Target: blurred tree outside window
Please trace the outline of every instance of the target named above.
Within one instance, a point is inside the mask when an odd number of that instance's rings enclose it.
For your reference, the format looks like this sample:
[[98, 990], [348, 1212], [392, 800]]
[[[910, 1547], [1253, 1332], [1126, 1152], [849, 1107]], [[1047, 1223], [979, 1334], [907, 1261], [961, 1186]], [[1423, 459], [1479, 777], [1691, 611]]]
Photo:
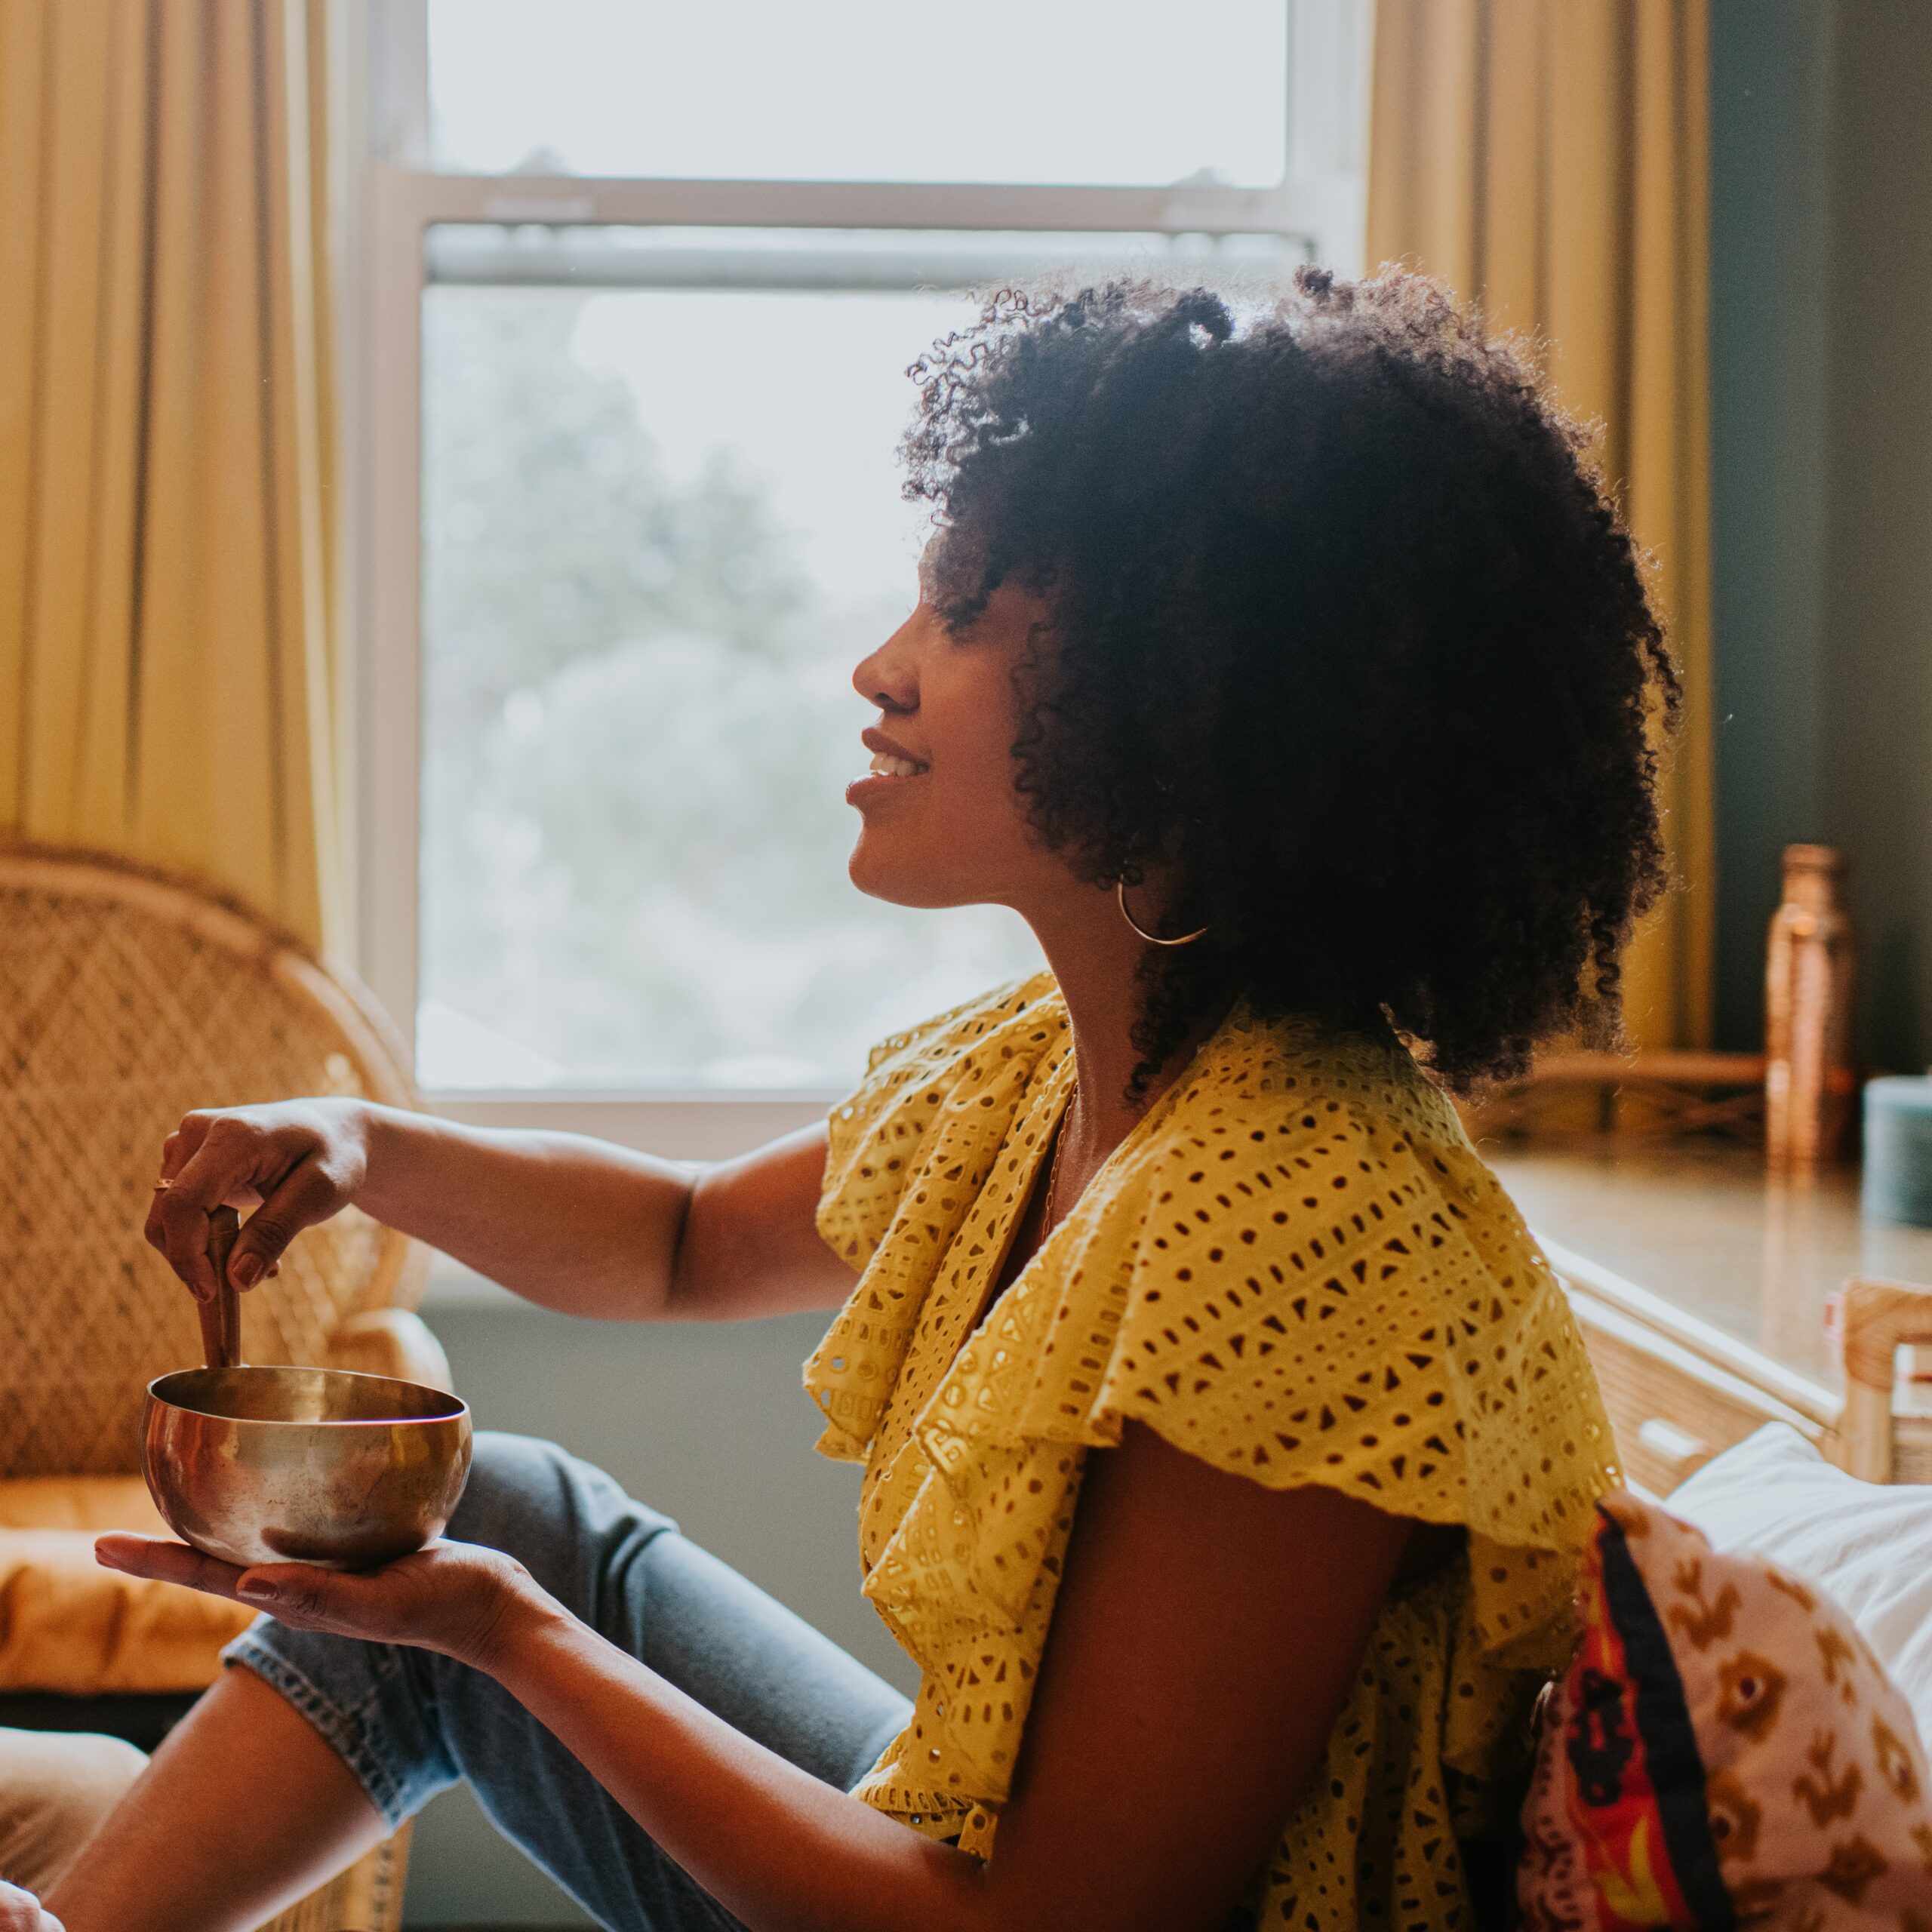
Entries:
[[[854, 1077], [872, 1039], [1039, 963], [1024, 925], [1000, 909], [910, 912], [860, 895], [843, 869], [857, 823], [841, 792], [867, 759], [857, 734], [872, 712], [850, 686], [853, 668], [911, 609], [919, 530], [898, 497], [892, 434], [915, 399], [903, 369], [924, 343], [969, 311], [961, 297], [658, 291], [589, 296], [549, 288], [451, 287], [426, 291], [424, 309], [424, 718], [420, 1077], [432, 1088], [569, 1084], [755, 1088], [835, 1085]], [[651, 395], [660, 395], [666, 432], [652, 434]]]

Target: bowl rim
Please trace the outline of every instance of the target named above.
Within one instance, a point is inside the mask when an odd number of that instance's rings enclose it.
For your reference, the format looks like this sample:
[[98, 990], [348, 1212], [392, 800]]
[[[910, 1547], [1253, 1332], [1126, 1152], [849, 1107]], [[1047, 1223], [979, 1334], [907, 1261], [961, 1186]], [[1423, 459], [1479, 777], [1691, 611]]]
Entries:
[[404, 1378], [311, 1364], [251, 1363], [235, 1364], [236, 1369], [294, 1370], [417, 1390], [451, 1405], [445, 1413], [435, 1415], [321, 1418], [255, 1417], [225, 1414], [176, 1400], [164, 1391], [163, 1385], [189, 1376], [232, 1371], [195, 1366], [169, 1371], [148, 1382], [145, 1392], [148, 1401], [157, 1406], [222, 1423], [271, 1429], [326, 1428], [332, 1429], [437, 1426], [469, 1420], [468, 1402], [454, 1392]]

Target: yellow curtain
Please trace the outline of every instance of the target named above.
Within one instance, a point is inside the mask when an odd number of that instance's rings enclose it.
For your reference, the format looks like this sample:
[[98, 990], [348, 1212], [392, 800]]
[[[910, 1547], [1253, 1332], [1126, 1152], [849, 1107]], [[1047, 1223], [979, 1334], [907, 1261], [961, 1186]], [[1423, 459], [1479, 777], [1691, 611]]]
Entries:
[[1712, 915], [1707, 370], [1707, 127], [1706, 0], [1378, 0], [1375, 30], [1367, 260], [1419, 265], [1478, 304], [1493, 323], [1540, 337], [1555, 389], [1571, 409], [1604, 424], [1604, 457], [1635, 536], [1655, 558], [1655, 584], [1688, 689], [1685, 721], [1666, 777], [1666, 830], [1681, 887], [1644, 924], [1625, 965], [1628, 1029], [1638, 1045], [1701, 1044], [1709, 1041]]
[[333, 460], [322, 81], [327, 0], [0, 0], [0, 832], [109, 850], [197, 872], [316, 943], [340, 943], [345, 915], [329, 503]]

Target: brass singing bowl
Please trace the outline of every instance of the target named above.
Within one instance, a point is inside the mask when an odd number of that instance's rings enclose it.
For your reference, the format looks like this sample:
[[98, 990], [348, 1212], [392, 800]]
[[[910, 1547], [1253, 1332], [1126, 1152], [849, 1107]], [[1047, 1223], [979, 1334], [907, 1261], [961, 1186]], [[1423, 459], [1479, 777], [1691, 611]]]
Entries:
[[470, 1464], [472, 1427], [467, 1406], [454, 1395], [404, 1380], [321, 1368], [249, 1364], [183, 1371], [161, 1377], [149, 1386], [143, 1417], [142, 1463], [147, 1486], [164, 1520], [185, 1541], [207, 1554], [239, 1566], [298, 1561], [331, 1569], [365, 1569], [411, 1552], [441, 1534], [460, 1497]]

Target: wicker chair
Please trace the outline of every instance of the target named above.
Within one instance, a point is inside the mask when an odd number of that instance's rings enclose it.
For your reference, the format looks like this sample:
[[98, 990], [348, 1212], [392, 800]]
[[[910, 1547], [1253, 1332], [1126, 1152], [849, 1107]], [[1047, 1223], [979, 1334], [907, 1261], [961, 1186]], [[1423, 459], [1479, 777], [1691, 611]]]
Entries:
[[[0, 1524], [46, 1524], [45, 1497], [59, 1493], [72, 1531], [155, 1525], [138, 1478], [137, 1426], [144, 1386], [155, 1375], [200, 1359], [193, 1304], [141, 1235], [162, 1140], [187, 1109], [328, 1091], [408, 1106], [415, 1100], [398, 1041], [365, 992], [242, 907], [155, 871], [82, 853], [0, 843]], [[412, 1242], [351, 1211], [297, 1238], [276, 1276], [244, 1299], [244, 1349], [252, 1359], [352, 1367], [447, 1383], [448, 1364], [429, 1331], [407, 1309], [420, 1293], [427, 1256]], [[73, 1682], [34, 1682], [30, 1669], [0, 1685], [0, 1724], [114, 1730], [145, 1744], [195, 1694], [103, 1696]], [[392, 1932], [399, 1921], [406, 1832], [274, 1921], [278, 1932]], [[63, 1589], [88, 1586], [70, 1561]]]

